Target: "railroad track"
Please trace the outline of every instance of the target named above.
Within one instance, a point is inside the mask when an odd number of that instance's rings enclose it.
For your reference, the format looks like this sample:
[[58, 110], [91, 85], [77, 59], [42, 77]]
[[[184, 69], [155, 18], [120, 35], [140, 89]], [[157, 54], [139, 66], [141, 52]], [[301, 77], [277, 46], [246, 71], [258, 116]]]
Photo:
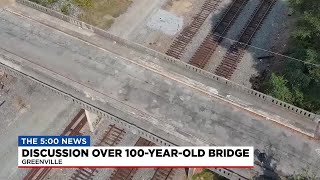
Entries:
[[175, 169], [171, 168], [160, 168], [156, 169], [156, 170], [151, 180], [172, 180], [172, 175], [173, 177], [175, 173]]
[[[110, 180], [131, 180], [136, 173], [138, 169], [139, 168], [119, 168], [115, 170], [114, 171], [111, 176]], [[140, 137], [138, 141], [136, 142], [135, 146], [153, 146], [157, 145], [150, 141]]]
[[171, 45], [166, 54], [177, 59], [180, 59], [182, 54], [184, 51], [186, 47], [191, 41], [192, 39], [211, 12], [213, 12], [216, 8], [220, 1], [221, 0], [206, 0], [202, 7], [201, 6], [201, 11], [194, 17], [190, 25], [184, 28], [177, 38], [174, 41]]
[[[122, 140], [125, 133], [124, 129], [117, 128], [115, 125], [110, 125], [108, 129], [105, 133], [103, 137], [97, 145], [98, 146], [116, 146]], [[97, 168], [77, 168], [75, 172], [71, 177], [70, 179], [73, 180], [91, 180], [98, 172]]]
[[[85, 112], [82, 108], [79, 112], [65, 129], [61, 135], [62, 136], [80, 136], [82, 135], [80, 132], [82, 128], [83, 128], [87, 121], [86, 117]], [[36, 169], [31, 169], [28, 173], [24, 178], [24, 180], [40, 180], [44, 179], [51, 170], [53, 168], [34, 168]]]
[[218, 45], [222, 40], [222, 36], [225, 36], [237, 17], [238, 17], [243, 8], [247, 3], [250, 0], [234, 0], [228, 7], [227, 9], [220, 20], [216, 25], [213, 30], [206, 37], [191, 59], [189, 63], [195, 66], [200, 68], [204, 68], [205, 66], [216, 49]]
[[236, 69], [238, 64], [241, 60], [248, 45], [250, 45], [251, 41], [255, 34], [260, 28], [264, 19], [265, 19], [268, 14], [272, 8], [276, 1], [277, 0], [261, 0], [260, 4], [258, 6], [248, 22], [246, 26], [242, 32], [238, 42], [234, 43], [228, 50], [221, 63], [217, 68], [215, 72], [217, 75], [230, 79]]

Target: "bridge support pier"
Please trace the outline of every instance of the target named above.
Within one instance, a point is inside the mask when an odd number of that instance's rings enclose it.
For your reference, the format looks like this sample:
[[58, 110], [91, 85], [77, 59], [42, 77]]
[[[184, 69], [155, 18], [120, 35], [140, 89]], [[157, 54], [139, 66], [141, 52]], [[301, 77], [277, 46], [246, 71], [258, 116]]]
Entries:
[[95, 129], [97, 124], [98, 124], [98, 123], [100, 119], [100, 117], [98, 115], [87, 110], [85, 110], [85, 112], [87, 119], [88, 124], [91, 132], [94, 132]]

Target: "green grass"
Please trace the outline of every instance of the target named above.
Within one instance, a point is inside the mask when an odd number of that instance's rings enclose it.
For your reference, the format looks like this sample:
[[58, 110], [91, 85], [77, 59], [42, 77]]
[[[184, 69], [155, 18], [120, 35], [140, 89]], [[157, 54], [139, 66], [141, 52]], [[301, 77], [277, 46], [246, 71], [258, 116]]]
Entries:
[[79, 19], [87, 23], [98, 27], [104, 29], [108, 29], [113, 23], [115, 18], [119, 16], [125, 12], [132, 2], [131, 0], [73, 0], [76, 4], [84, 10], [84, 11], [80, 16], [79, 14]]
[[192, 179], [193, 180], [227, 180], [227, 179], [223, 177], [218, 175], [207, 169], [204, 170], [200, 173], [193, 176]]
[[49, 5], [54, 3], [58, 1], [59, 0], [29, 0], [35, 3], [39, 4], [46, 7]]
[[68, 15], [70, 14], [70, 6], [72, 6], [68, 3], [64, 3], [60, 8], [60, 10], [63, 14]]
[[204, 171], [200, 173], [193, 176], [192, 179], [193, 180], [213, 180], [214, 175], [212, 175], [214, 174], [205, 170]]

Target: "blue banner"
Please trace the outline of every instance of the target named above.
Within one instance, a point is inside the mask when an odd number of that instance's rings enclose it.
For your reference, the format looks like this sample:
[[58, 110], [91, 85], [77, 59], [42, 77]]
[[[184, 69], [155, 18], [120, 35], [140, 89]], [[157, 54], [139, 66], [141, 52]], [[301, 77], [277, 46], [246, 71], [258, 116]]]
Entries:
[[90, 136], [18, 136], [18, 146], [90, 146]]

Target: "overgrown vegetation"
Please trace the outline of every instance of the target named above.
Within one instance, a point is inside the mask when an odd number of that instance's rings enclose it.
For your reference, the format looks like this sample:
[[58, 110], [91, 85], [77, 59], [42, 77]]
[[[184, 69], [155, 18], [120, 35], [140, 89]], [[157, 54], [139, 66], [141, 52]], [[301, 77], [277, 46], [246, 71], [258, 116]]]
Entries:
[[75, 4], [79, 6], [80, 7], [88, 9], [89, 8], [93, 6], [93, 4], [92, 0], [73, 0]]
[[[82, 13], [77, 16], [80, 20], [92, 25], [93, 25], [102, 29], [108, 29], [113, 24], [115, 19], [126, 11], [132, 2], [132, 0], [72, 0], [62, 3], [60, 7], [61, 12], [66, 15], [70, 15], [71, 11], [71, 5], [75, 5], [81, 9], [80, 12]], [[58, 1], [59, 0], [29, 0], [46, 7]]]
[[290, 43], [290, 47], [288, 51], [289, 56], [294, 58], [303, 60], [304, 62], [295, 61], [291, 60], [287, 60], [284, 65], [285, 69], [279, 73], [274, 73], [270, 76], [268, 84], [266, 83], [264, 88], [267, 93], [279, 99], [316, 113], [320, 113], [320, 67], [315, 66], [307, 63], [320, 64], [320, 5], [319, 0], [289, 0], [290, 5], [294, 11], [294, 15], [297, 19], [294, 32], [291, 37]]
[[227, 179], [223, 177], [218, 175], [207, 169], [204, 170], [200, 173], [193, 176], [192, 179], [193, 180], [227, 180]]
[[58, 1], [59, 0], [29, 0], [31, 1], [46, 7], [49, 5], [54, 3]]
[[63, 14], [68, 15], [70, 14], [70, 8], [71, 4], [69, 3], [65, 3], [61, 5], [60, 10]]
[[105, 29], [109, 28], [113, 23], [115, 18], [119, 16], [126, 11], [129, 6], [132, 2], [131, 0], [74, 0], [77, 4], [77, 5], [81, 7], [85, 10], [84, 11], [79, 17], [79, 19], [89, 24], [91, 24], [100, 28]]

